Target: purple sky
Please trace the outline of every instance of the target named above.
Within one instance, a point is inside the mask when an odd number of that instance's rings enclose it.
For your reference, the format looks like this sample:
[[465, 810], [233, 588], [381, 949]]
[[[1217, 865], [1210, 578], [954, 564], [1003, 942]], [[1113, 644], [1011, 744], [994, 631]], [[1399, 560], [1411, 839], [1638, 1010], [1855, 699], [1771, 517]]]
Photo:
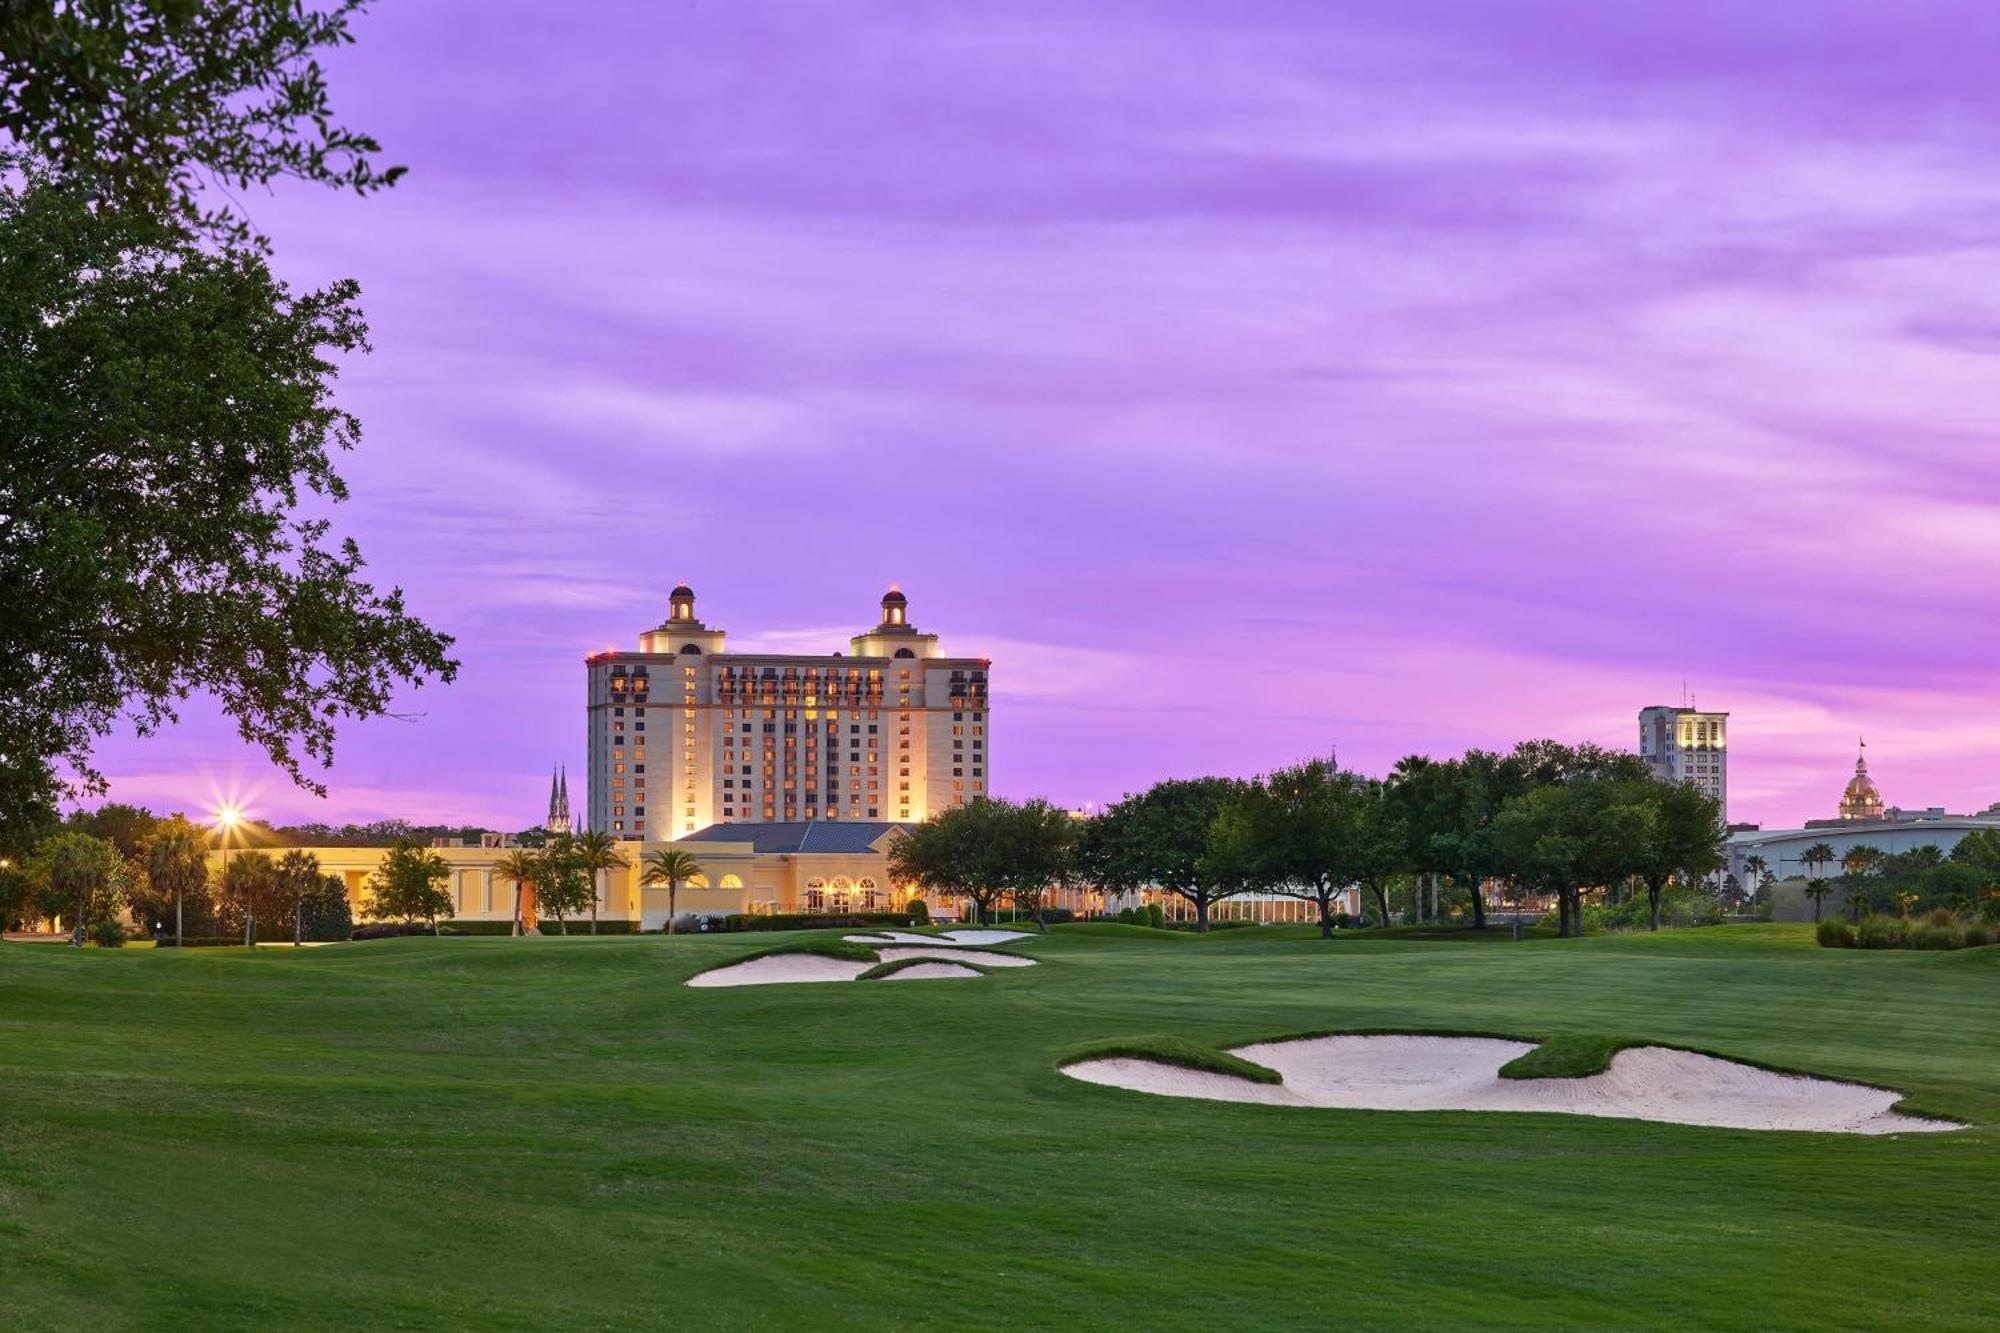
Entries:
[[323, 803], [297, 791], [199, 709], [165, 738], [104, 748], [115, 798], [194, 808], [229, 790], [269, 817], [535, 822], [554, 760], [582, 768], [584, 651], [634, 643], [681, 579], [738, 645], [844, 646], [893, 579], [947, 650], [995, 658], [995, 790], [1097, 802], [1166, 775], [1253, 772], [1337, 747], [1358, 768], [1538, 735], [1632, 746], [1639, 706], [1681, 698], [1732, 711], [1732, 817], [1775, 825], [1832, 813], [1861, 732], [1889, 802], [1974, 809], [2000, 799], [1999, 638], [2000, 34], [1985, 3], [1425, 2], [608, 3], [573, 6], [388, 0], [332, 65], [336, 107], [412, 171], [391, 195], [360, 203], [299, 189], [251, 201], [297, 282], [359, 277], [377, 346], [341, 389], [367, 426], [341, 522], [420, 614], [460, 637], [461, 682], [407, 700], [423, 717], [351, 728]]

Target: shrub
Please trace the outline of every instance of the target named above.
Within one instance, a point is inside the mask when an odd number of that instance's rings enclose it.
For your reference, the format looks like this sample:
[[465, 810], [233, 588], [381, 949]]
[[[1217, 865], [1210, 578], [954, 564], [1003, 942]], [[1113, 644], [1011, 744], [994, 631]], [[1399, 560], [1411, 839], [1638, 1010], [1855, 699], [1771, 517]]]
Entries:
[[1857, 943], [1855, 929], [1844, 918], [1835, 917], [1822, 919], [1818, 924], [1816, 931], [1818, 942], [1822, 947], [1855, 948]]
[[99, 947], [112, 948], [121, 948], [126, 942], [126, 931], [122, 922], [112, 918], [104, 918], [89, 926], [88, 935], [91, 941]]
[[[188, 935], [180, 941], [182, 947], [192, 948], [244, 946], [242, 939], [239, 935], [219, 936], [198, 936]], [[176, 946], [176, 940], [170, 932], [157, 937], [156, 947], [169, 948]]]
[[433, 933], [430, 926], [419, 922], [406, 923], [395, 922], [372, 924], [355, 929], [351, 938], [358, 941], [387, 938], [421, 936], [429, 936]]
[[352, 938], [354, 926], [351, 910], [342, 880], [336, 876], [326, 876], [315, 889], [306, 895], [300, 905], [299, 921], [301, 938], [312, 941], [340, 941]]
[[921, 899], [912, 899], [905, 905], [912, 924], [920, 925], [929, 923], [929, 910], [926, 902]]
[[1962, 936], [1963, 946], [1969, 948], [1982, 947], [1991, 943], [1993, 938], [1991, 930], [1985, 925], [1977, 921], [1973, 921], [1965, 926]]
[[1864, 917], [1857, 928], [1856, 933], [1858, 947], [1866, 949], [1889, 949], [1905, 947], [1906, 942], [1905, 922], [1899, 918], [1876, 913]]
[[[539, 922], [539, 928], [543, 934], [568, 935], [588, 935], [593, 932], [588, 917], [560, 923], [546, 919]], [[471, 934], [499, 933], [506, 934], [511, 930], [511, 922], [496, 923], [482, 922], [478, 923], [456, 923], [452, 929]], [[596, 933], [602, 935], [633, 934], [638, 932], [637, 924], [627, 919], [614, 920], [599, 920]], [[467, 929], [475, 925], [481, 927], [496, 925], [502, 928], [497, 932]]]
[[906, 927], [917, 923], [908, 912], [902, 913], [792, 914], [730, 914], [721, 918], [720, 929], [724, 931], [766, 931], [893, 926]]
[[1955, 922], [1951, 922], [1947, 913], [1947, 925], [1927, 919], [1908, 933], [1908, 947], [1921, 950], [1953, 950], [1962, 946], [1962, 934]]

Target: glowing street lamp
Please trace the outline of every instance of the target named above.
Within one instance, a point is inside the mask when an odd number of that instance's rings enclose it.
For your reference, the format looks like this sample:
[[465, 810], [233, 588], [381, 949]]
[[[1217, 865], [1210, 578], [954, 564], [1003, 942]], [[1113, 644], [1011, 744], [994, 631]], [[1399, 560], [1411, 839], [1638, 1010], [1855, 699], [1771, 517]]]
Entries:
[[[235, 804], [225, 803], [215, 811], [214, 820], [221, 840], [222, 858], [222, 870], [225, 889], [227, 876], [230, 835], [243, 823], [243, 813]], [[250, 919], [246, 904], [246, 945], [252, 944]], [[177, 920], [176, 925], [178, 942], [181, 925], [177, 902]]]

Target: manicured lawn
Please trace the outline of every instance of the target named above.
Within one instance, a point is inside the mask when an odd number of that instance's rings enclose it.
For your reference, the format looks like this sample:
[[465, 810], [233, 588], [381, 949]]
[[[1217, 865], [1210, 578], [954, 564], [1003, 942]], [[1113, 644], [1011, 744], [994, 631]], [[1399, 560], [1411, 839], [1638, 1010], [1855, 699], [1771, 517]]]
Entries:
[[[1311, 930], [1237, 930], [1209, 937], [1060, 928], [1024, 947], [1045, 965], [950, 982], [684, 989], [693, 971], [779, 943], [770, 937], [394, 940], [319, 949], [104, 951], [0, 944], [0, 1324], [8, 1328], [1249, 1327], [1978, 1328], [2000, 1325], [2000, 948], [1945, 954], [1819, 950], [1806, 927], [1750, 927], [1574, 942], [1316, 941]], [[1659, 1041], [1906, 1089], [1915, 1108], [1978, 1122], [1962, 1133], [1876, 1138], [1728, 1131], [1562, 1116], [1339, 1112], [1159, 1099], [1080, 1083], [1056, 1073], [1056, 1060], [1086, 1043], [1173, 1037], [1208, 1046], [1341, 1027], [1463, 1030]]]

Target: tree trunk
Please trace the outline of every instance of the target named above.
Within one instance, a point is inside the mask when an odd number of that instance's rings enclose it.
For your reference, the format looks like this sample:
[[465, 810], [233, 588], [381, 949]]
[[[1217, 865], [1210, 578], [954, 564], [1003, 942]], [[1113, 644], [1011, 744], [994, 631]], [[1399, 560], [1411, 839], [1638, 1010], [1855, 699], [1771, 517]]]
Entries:
[[1473, 925], [1476, 930], [1484, 930], [1486, 926], [1485, 908], [1483, 900], [1483, 885], [1476, 878], [1470, 886], [1470, 891]]
[[1319, 908], [1320, 923], [1320, 938], [1330, 940], [1333, 936], [1332, 907], [1332, 893], [1322, 893], [1317, 900]]
[[1569, 938], [1571, 921], [1569, 897], [1566, 892], [1559, 892], [1559, 938]]
[[77, 901], [76, 919], [74, 924], [73, 939], [73, 945], [80, 948], [85, 944], [85, 897], [83, 891], [79, 890]]
[[1197, 933], [1207, 933], [1209, 929], [1209, 898], [1205, 895], [1194, 898], [1196, 910]]
[[516, 888], [510, 933], [510, 937], [519, 937], [523, 931], [523, 919], [522, 906], [523, 886], [520, 881], [516, 881]]
[[1660, 909], [1662, 886], [1649, 879], [1646, 884], [1649, 908], [1649, 930], [1656, 933], [1660, 928]]
[[183, 932], [183, 921], [182, 894], [177, 888], [175, 903], [175, 927], [176, 947], [184, 947]]
[[294, 944], [295, 948], [301, 946], [302, 938], [303, 898], [295, 905], [295, 921]]
[[245, 903], [246, 918], [245, 927], [245, 946], [254, 946], [254, 905], [246, 894]]
[[1379, 925], [1386, 930], [1392, 923], [1386, 884], [1378, 882], [1369, 886], [1376, 899], [1379, 916]]
[[669, 916], [664, 933], [671, 935], [675, 933], [677, 909], [676, 905], [677, 901], [678, 879], [669, 879]]
[[601, 896], [601, 891], [597, 877], [600, 872], [592, 871], [592, 880], [593, 895], [591, 907], [591, 933], [594, 937], [598, 932], [599, 900]]

